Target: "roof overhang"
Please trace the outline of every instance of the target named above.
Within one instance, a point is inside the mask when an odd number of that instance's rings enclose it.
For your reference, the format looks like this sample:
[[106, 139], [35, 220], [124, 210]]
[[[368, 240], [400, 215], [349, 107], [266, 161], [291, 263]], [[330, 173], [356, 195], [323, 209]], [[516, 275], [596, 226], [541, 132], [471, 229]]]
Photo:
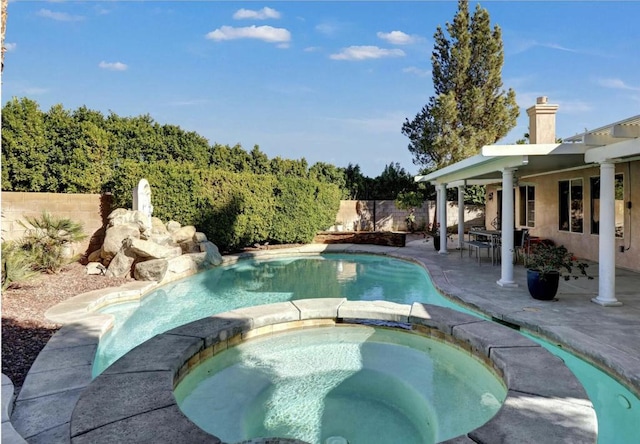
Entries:
[[418, 182], [429, 182], [433, 184], [447, 184], [447, 187], [502, 182], [502, 171], [508, 169], [515, 170], [518, 177], [536, 175], [588, 166], [589, 164], [603, 162], [625, 162], [640, 156], [640, 115], [565, 139], [564, 143], [542, 144], [489, 145], [483, 147], [481, 153], [431, 173], [413, 178]]

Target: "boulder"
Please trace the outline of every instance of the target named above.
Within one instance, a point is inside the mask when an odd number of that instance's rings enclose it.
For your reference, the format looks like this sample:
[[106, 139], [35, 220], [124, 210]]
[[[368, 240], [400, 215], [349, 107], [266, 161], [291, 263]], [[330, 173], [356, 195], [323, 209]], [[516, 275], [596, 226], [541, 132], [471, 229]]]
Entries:
[[131, 254], [144, 259], [165, 259], [179, 256], [183, 253], [180, 247], [163, 246], [148, 240], [136, 239], [132, 239], [130, 244], [128, 247]]
[[155, 233], [150, 236], [147, 240], [148, 240], [155, 243], [159, 245], [167, 246], [171, 246], [173, 247], [178, 246], [173, 240], [172, 236], [167, 232], [162, 234]]
[[217, 266], [221, 264], [223, 260], [217, 246], [211, 242], [207, 241], [200, 244], [199, 243], [201, 252], [206, 252], [206, 257], [205, 262], [212, 265]]
[[162, 220], [157, 217], [151, 217], [151, 222], [152, 234], [157, 235], [162, 235], [169, 234], [169, 233], [165, 225], [162, 221]]
[[200, 244], [193, 241], [187, 241], [180, 243], [180, 245], [183, 254], [193, 253], [197, 253], [200, 252]]
[[113, 258], [109, 264], [109, 266], [105, 274], [108, 277], [125, 277], [130, 274], [132, 265], [133, 265], [135, 258], [129, 255], [125, 249], [121, 249]]
[[172, 237], [176, 243], [180, 243], [192, 240], [196, 232], [196, 228], [193, 226], [184, 226], [170, 233]]
[[87, 275], [105, 275], [107, 268], [99, 262], [89, 262], [86, 267], [85, 271]]
[[88, 255], [87, 260], [89, 263], [94, 262], [99, 262], [101, 258], [101, 249], [99, 249], [92, 252]]
[[168, 272], [175, 274], [180, 274], [185, 273], [189, 271], [197, 271], [198, 267], [197, 263], [188, 255], [181, 255], [181, 256], [174, 258], [168, 260]]
[[199, 243], [205, 242], [208, 240], [207, 237], [204, 233], [200, 232], [196, 232], [194, 235], [193, 240], [194, 242]]
[[174, 233], [172, 232], [176, 231], [181, 228], [181, 224], [178, 222], [172, 220], [168, 222], [167, 221], [166, 227], [169, 233]]
[[104, 241], [101, 252], [101, 258], [108, 260], [111, 260], [120, 250], [125, 239], [132, 238], [137, 239], [141, 236], [138, 227], [132, 224], [124, 224], [126, 225], [121, 225], [109, 227], [106, 232]]
[[169, 264], [167, 259], [153, 259], [147, 261], [136, 263], [134, 270], [134, 276], [136, 280], [153, 281], [161, 282], [166, 276]]
[[123, 208], [118, 208], [114, 210], [107, 216], [107, 220], [109, 221], [109, 226], [113, 226], [112, 222], [113, 220], [117, 220], [119, 221], [126, 217], [128, 210], [127, 210]]

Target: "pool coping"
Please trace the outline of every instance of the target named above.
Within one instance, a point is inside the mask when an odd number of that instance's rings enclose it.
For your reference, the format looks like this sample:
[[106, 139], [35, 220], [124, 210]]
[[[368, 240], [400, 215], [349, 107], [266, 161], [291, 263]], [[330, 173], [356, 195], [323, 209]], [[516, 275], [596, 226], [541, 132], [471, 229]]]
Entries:
[[[32, 367], [18, 398], [16, 411], [12, 417], [12, 422], [21, 435], [33, 442], [69, 442], [71, 417], [74, 408], [83, 391], [91, 382], [91, 368], [100, 336], [111, 327], [111, 317], [90, 312], [95, 307], [117, 301], [140, 299], [154, 290], [159, 284], [152, 282], [133, 282], [122, 287], [106, 289], [77, 296], [51, 309], [47, 314], [55, 321], [67, 323], [49, 342]], [[295, 248], [267, 250], [224, 256], [223, 265], [232, 264], [242, 259], [262, 259], [300, 254], [347, 253], [379, 254], [416, 262], [428, 271], [436, 288], [450, 298], [465, 303], [455, 295], [455, 291], [447, 291], [447, 284], [439, 275], [439, 267], [403, 253], [401, 248], [368, 245], [342, 244], [311, 244]]]

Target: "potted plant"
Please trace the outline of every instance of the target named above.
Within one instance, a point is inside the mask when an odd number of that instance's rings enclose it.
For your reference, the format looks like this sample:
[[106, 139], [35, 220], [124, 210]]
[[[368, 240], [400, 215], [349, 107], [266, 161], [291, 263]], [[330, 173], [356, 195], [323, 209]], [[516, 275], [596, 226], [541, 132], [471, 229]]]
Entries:
[[[526, 259], [527, 271], [527, 283], [530, 294], [534, 299], [543, 300], [553, 300], [557, 292], [560, 277], [566, 280], [583, 276], [593, 280], [587, 273], [588, 264], [579, 260], [562, 245], [558, 246], [551, 244], [538, 244], [531, 252]], [[574, 266], [579, 272], [579, 274], [573, 274]]]
[[[425, 233], [425, 237], [430, 236], [433, 240], [434, 249], [439, 252], [440, 248], [440, 243], [441, 239], [440, 234], [440, 223], [435, 222], [429, 225], [429, 230]], [[452, 239], [449, 233], [447, 233], [447, 239], [450, 240]]]

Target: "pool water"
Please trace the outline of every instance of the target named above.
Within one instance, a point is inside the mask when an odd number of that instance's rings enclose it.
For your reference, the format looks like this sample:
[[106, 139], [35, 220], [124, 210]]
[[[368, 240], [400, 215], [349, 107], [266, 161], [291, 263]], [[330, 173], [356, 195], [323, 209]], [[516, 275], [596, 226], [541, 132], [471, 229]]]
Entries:
[[[114, 327], [101, 338], [93, 367], [94, 377], [134, 347], [158, 334], [192, 321], [218, 313], [249, 306], [306, 298], [327, 297], [344, 297], [350, 300], [374, 300], [381, 299], [406, 304], [420, 302], [443, 306], [479, 316], [455, 304], [438, 293], [424, 269], [416, 264], [383, 256], [328, 254], [285, 258], [265, 261], [241, 261], [234, 265], [219, 267], [162, 287], [138, 302], [111, 305], [99, 312], [114, 314]], [[551, 352], [563, 359], [584, 386], [597, 414], [600, 444], [639, 442], [637, 428], [640, 423], [640, 399], [606, 373], [554, 345], [533, 337]]]
[[134, 347], [158, 334], [187, 323], [215, 314], [249, 306], [311, 298], [346, 298], [350, 300], [383, 300], [406, 304], [420, 302], [455, 308], [454, 304], [440, 295], [433, 285], [426, 271], [418, 264], [382, 256], [366, 255], [331, 254], [281, 258], [263, 261], [244, 260], [232, 265], [212, 269], [162, 287], [139, 301], [109, 306], [99, 311], [114, 315], [114, 326], [100, 341], [93, 368], [94, 377]]
[[175, 392], [179, 407], [199, 427], [227, 442], [237, 442], [258, 437], [274, 436], [299, 439], [314, 444], [324, 443], [330, 436], [345, 437], [350, 444], [391, 443], [428, 444], [459, 436], [484, 424], [497, 412], [506, 396], [506, 390], [502, 382], [481, 363], [462, 351], [444, 343], [407, 332], [363, 326], [339, 326], [290, 331], [266, 338], [254, 339], [220, 353], [197, 366], [176, 388]]

